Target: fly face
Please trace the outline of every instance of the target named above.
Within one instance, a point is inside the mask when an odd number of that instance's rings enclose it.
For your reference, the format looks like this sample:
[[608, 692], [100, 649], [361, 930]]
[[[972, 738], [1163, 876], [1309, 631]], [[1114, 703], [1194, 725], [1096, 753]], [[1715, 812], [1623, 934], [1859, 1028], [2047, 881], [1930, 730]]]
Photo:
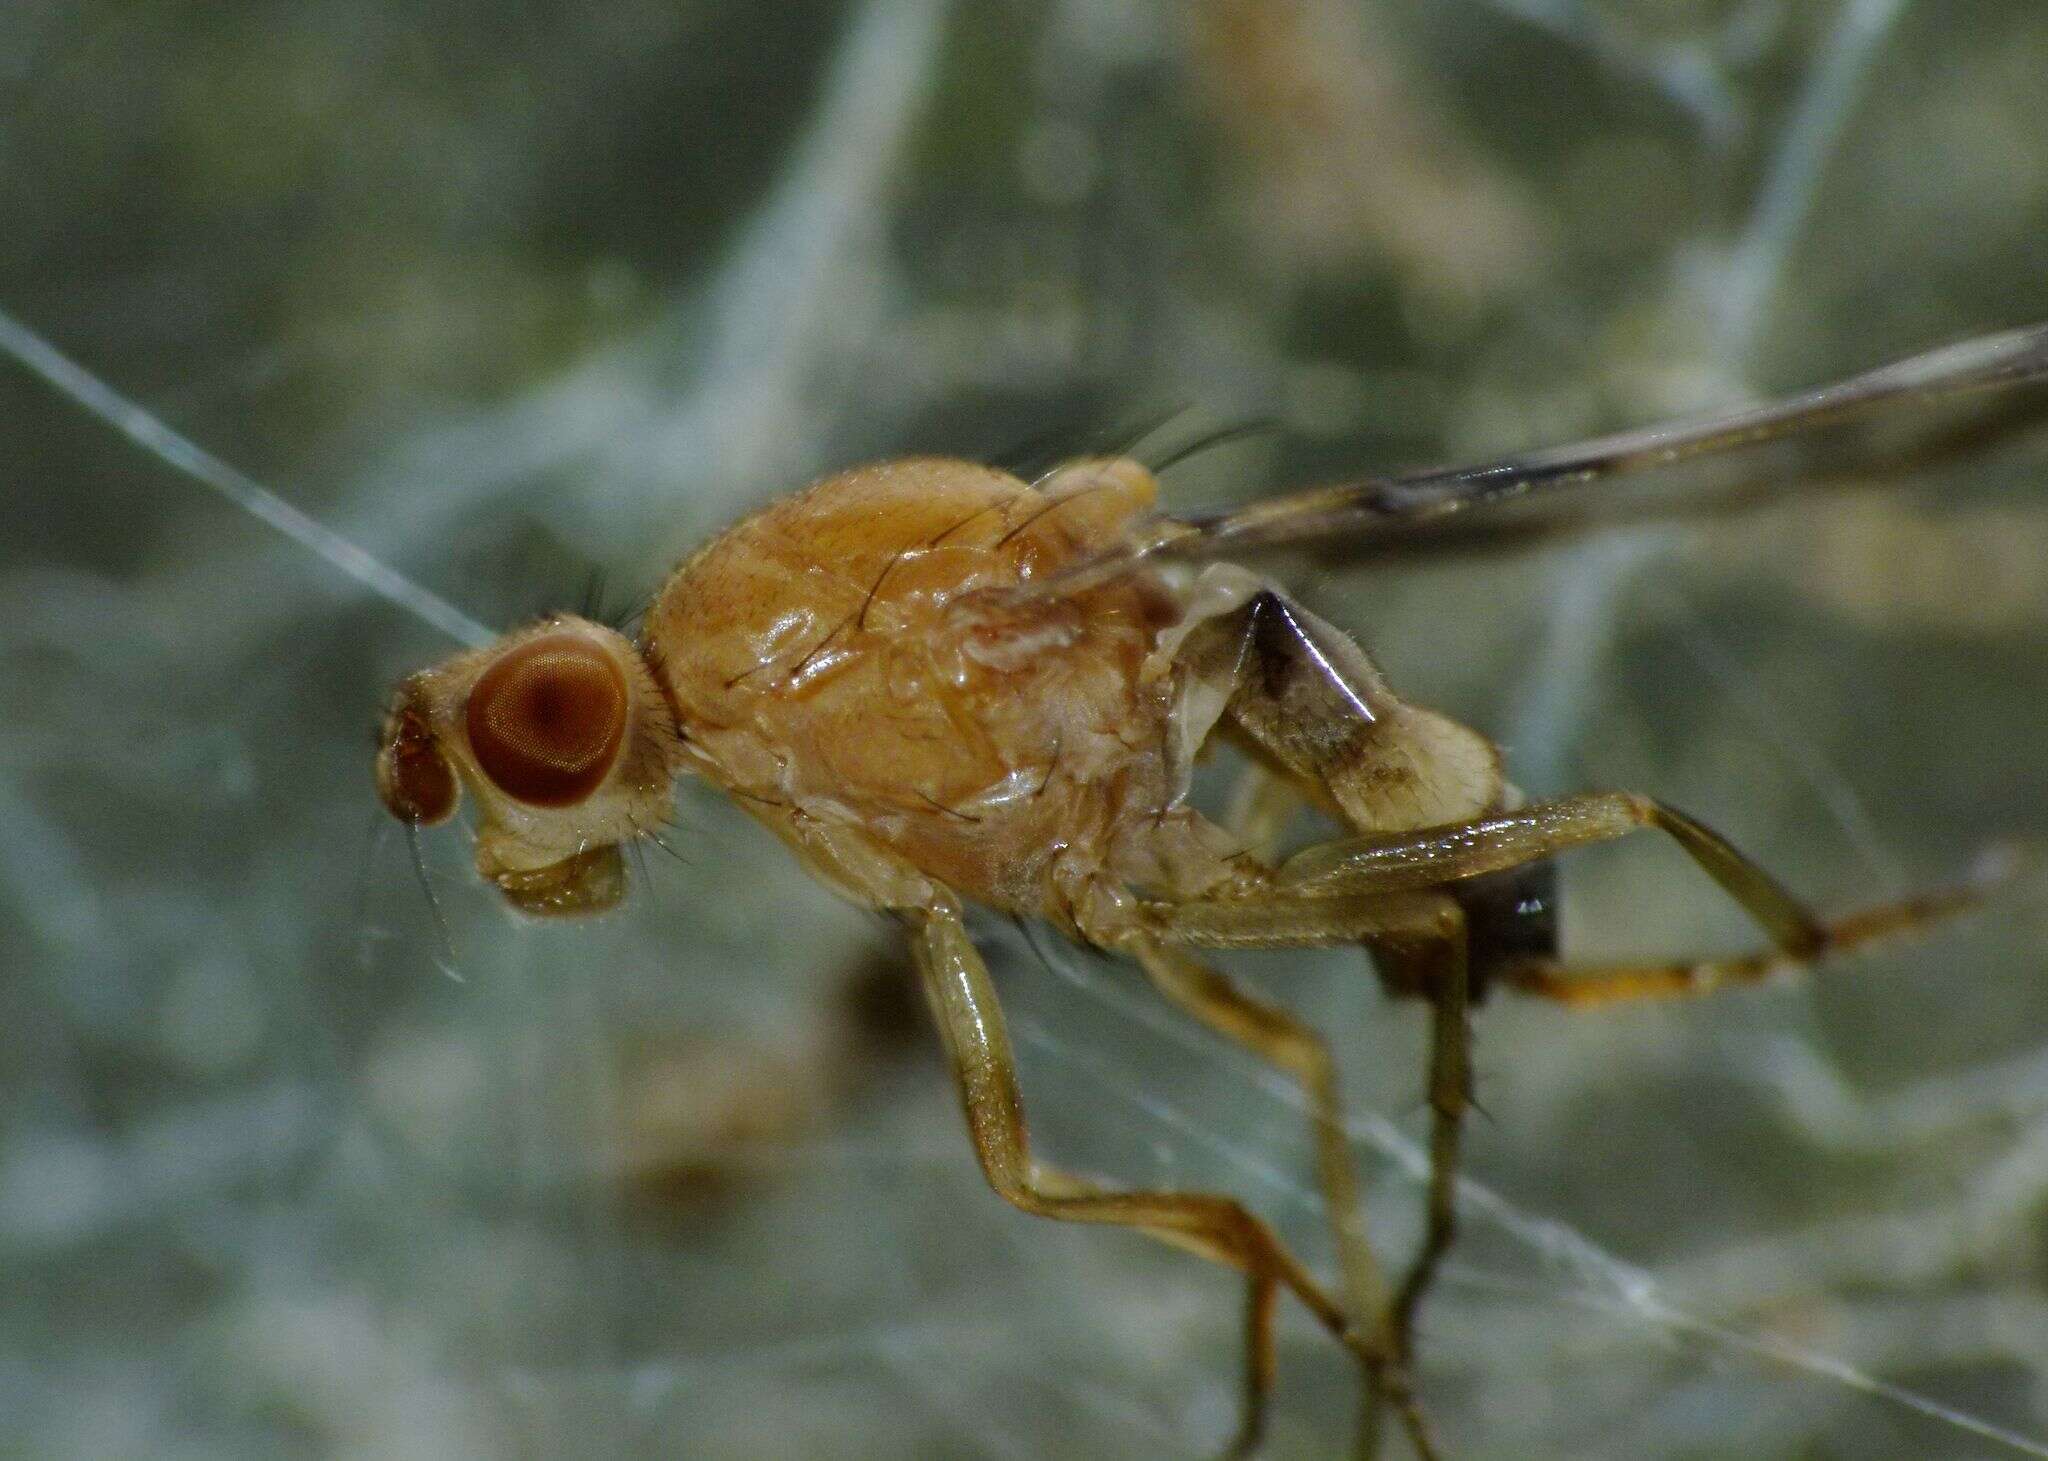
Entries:
[[665, 820], [678, 743], [671, 716], [650, 672], [633, 645], [616, 631], [572, 615], [557, 615], [402, 681], [385, 720], [375, 769], [379, 796], [392, 815], [413, 826], [432, 826], [451, 817], [465, 787], [477, 803], [476, 867], [519, 911], [542, 916], [598, 912], [617, 904], [624, 891], [622, 843], [655, 830]]

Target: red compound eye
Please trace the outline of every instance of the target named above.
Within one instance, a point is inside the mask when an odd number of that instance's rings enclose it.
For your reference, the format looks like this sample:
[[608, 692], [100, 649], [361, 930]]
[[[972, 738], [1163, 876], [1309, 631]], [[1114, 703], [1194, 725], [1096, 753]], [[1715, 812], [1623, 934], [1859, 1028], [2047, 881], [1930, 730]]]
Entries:
[[583, 801], [603, 782], [616, 757], [626, 725], [628, 702], [626, 685], [612, 658], [588, 638], [564, 631], [528, 640], [503, 655], [477, 682], [467, 703], [466, 730], [478, 766], [494, 784], [518, 801], [538, 807], [565, 807]]

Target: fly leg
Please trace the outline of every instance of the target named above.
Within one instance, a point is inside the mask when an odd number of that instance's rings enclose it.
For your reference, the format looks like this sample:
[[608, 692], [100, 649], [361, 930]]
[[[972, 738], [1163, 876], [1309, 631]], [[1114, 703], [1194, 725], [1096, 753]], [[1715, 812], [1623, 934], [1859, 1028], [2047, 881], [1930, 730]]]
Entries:
[[[1470, 1058], [1465, 921], [1455, 899], [1434, 893], [1399, 893], [1389, 896], [1236, 897], [1144, 905], [1143, 932], [1118, 941], [1166, 994], [1198, 1018], [1295, 1074], [1308, 1094], [1317, 1129], [1320, 1173], [1353, 1314], [1351, 1342], [1365, 1369], [1367, 1404], [1358, 1431], [1358, 1454], [1376, 1454], [1382, 1407], [1393, 1409], [1418, 1456], [1431, 1459], [1439, 1454], [1414, 1388], [1411, 1334], [1416, 1311], [1455, 1235], [1455, 1188], [1464, 1115], [1469, 1104]], [[1240, 992], [1225, 977], [1186, 955], [1178, 946], [1293, 947], [1361, 942], [1433, 1007], [1429, 1096], [1432, 1114], [1429, 1210], [1424, 1243], [1398, 1287], [1390, 1292], [1369, 1244], [1327, 1047], [1320, 1036], [1284, 1012]]]
[[1342, 1339], [1349, 1331], [1349, 1318], [1265, 1224], [1234, 1199], [1205, 1193], [1106, 1189], [1040, 1164], [1030, 1156], [1023, 1106], [1001, 1008], [983, 962], [967, 934], [958, 907], [949, 902], [907, 911], [915, 960], [937, 1019], [963, 1102], [969, 1131], [984, 1174], [997, 1194], [1022, 1210], [1056, 1219], [1131, 1227], [1245, 1273], [1248, 1282], [1245, 1333], [1246, 1358], [1242, 1422], [1230, 1454], [1247, 1455], [1258, 1445], [1276, 1367], [1273, 1306], [1281, 1288], [1293, 1293], [1330, 1332]]
[[[1388, 1291], [1366, 1233], [1355, 1168], [1344, 1127], [1335, 1066], [1327, 1041], [1316, 1031], [1280, 1007], [1244, 992], [1223, 974], [1165, 943], [1135, 937], [1121, 947], [1141, 965], [1155, 987], [1170, 1001], [1214, 1031], [1235, 1042], [1292, 1076], [1305, 1093], [1316, 1140], [1318, 1177], [1342, 1275], [1344, 1297], [1353, 1322], [1387, 1310]], [[1378, 1374], [1386, 1366], [1382, 1354], [1364, 1352], [1369, 1392], [1383, 1388]]]
[[[1263, 855], [1283, 822], [1284, 795], [1309, 801], [1361, 833], [1450, 822], [1498, 807], [1508, 795], [1492, 743], [1448, 719], [1398, 700], [1354, 641], [1303, 608], [1269, 589], [1251, 592], [1239, 610], [1205, 625], [1182, 649], [1186, 671], [1225, 692], [1221, 730], [1244, 748], [1260, 778], [1238, 804], [1249, 851]], [[1469, 1088], [1472, 967], [1465, 916], [1455, 898], [1327, 899], [1314, 887], [1256, 910], [1242, 901], [1180, 906], [1168, 914], [1165, 941], [1293, 944], [1366, 941], [1390, 990], [1424, 996], [1433, 1008], [1428, 1092], [1432, 1113], [1429, 1211], [1424, 1243], [1397, 1289], [1390, 1294], [1370, 1251], [1331, 1077], [1304, 1066], [1297, 1071], [1316, 1106], [1323, 1184], [1354, 1315], [1372, 1355], [1361, 1450], [1372, 1449], [1381, 1401], [1392, 1403], [1420, 1453], [1432, 1450], [1413, 1392], [1412, 1320], [1454, 1236], [1456, 1175]], [[1223, 1028], [1235, 1012], [1213, 1009], [1203, 1018]], [[1171, 994], [1155, 957], [1146, 967]]]
[[1723, 988], [1760, 983], [1808, 967], [1822, 954], [1830, 956], [1943, 920], [1981, 904], [1994, 883], [1987, 880], [1937, 889], [1860, 910], [1822, 924], [1823, 946], [1813, 953], [1798, 954], [1775, 947], [1733, 957], [1694, 961], [1606, 965], [1566, 965], [1552, 958], [1525, 959], [1503, 965], [1494, 976], [1509, 988], [1579, 1009], [1635, 1000], [1679, 998], [1710, 993]]
[[1609, 792], [1583, 795], [1417, 832], [1342, 839], [1310, 847], [1281, 864], [1273, 879], [1276, 892], [1289, 896], [1358, 895], [1437, 887], [1513, 869], [1566, 851], [1652, 828], [1664, 832], [1759, 924], [1770, 940], [1769, 950], [1735, 959], [1589, 971], [1582, 981], [1550, 959], [1526, 959], [1507, 964], [1498, 977], [1527, 992], [1575, 1004], [1698, 993], [1732, 984], [1751, 983], [1941, 921], [1979, 904], [1997, 882], [1996, 876], [1874, 905], [1831, 920], [1820, 918], [1770, 874], [1701, 822], [1646, 796]]
[[1629, 999], [1684, 996], [1761, 980], [1950, 917], [1983, 901], [1992, 878], [1895, 900], [1830, 920], [1818, 918], [1768, 873], [1703, 824], [1647, 798], [1607, 792], [1448, 826], [1343, 839], [1311, 847], [1282, 864], [1264, 891], [1247, 896], [1147, 906], [1147, 925], [1159, 941], [1232, 948], [1363, 942], [1372, 950], [1390, 990], [1427, 998], [1433, 1010], [1429, 1097], [1433, 1115], [1428, 1223], [1422, 1248], [1386, 1309], [1374, 1348], [1389, 1359], [1375, 1389], [1396, 1407], [1424, 1455], [1430, 1454], [1412, 1392], [1412, 1333], [1416, 1313], [1455, 1235], [1455, 1187], [1463, 1114], [1469, 1102], [1471, 979], [1464, 911], [1450, 893], [1460, 882], [1507, 873], [1567, 850], [1654, 827], [1667, 833], [1768, 932], [1772, 947], [1760, 953], [1722, 960], [1575, 970], [1543, 957], [1506, 961], [1489, 976], [1524, 992], [1580, 1007]]
[[[1370, 1399], [1391, 1401], [1423, 1455], [1432, 1451], [1411, 1387], [1413, 1319], [1455, 1234], [1455, 1187], [1471, 1062], [1469, 1013], [1477, 981], [1499, 978], [1529, 992], [1570, 1002], [1682, 993], [1753, 979], [1934, 920], [1974, 901], [1973, 891], [1903, 900], [1829, 923], [1818, 918], [1770, 875], [1705, 826], [1649, 798], [1609, 793], [1514, 809], [1492, 743], [1441, 716], [1399, 702], [1352, 640], [1268, 589], [1190, 636], [1181, 653], [1187, 673], [1224, 693], [1222, 731], [1240, 743], [1258, 766], [1352, 827], [1356, 834], [1296, 853], [1256, 887], [1229, 896], [1148, 906], [1144, 931], [1158, 944], [1274, 946], [1363, 941], [1391, 992], [1425, 997], [1432, 1006], [1430, 1101], [1433, 1114], [1428, 1222], [1421, 1250], [1390, 1300], [1366, 1249], [1346, 1151], [1337, 1184], [1324, 1177], [1340, 1248], [1358, 1235], [1345, 1264], [1351, 1305], [1365, 1337]], [[1574, 980], [1550, 958], [1555, 928], [1540, 881], [1524, 888], [1515, 873], [1565, 850], [1651, 827], [1662, 830], [1755, 918], [1771, 937], [1772, 954], [1710, 964], [1610, 970], [1605, 979]], [[1154, 954], [1146, 965], [1157, 983], [1218, 1029], [1257, 1018], [1216, 998], [1216, 987]], [[1300, 1045], [1268, 1032], [1269, 1059], [1300, 1061]], [[1270, 824], [1271, 789], [1249, 802], [1245, 825]], [[1303, 1066], [1320, 1126], [1335, 1121]], [[1375, 1404], [1361, 1433], [1361, 1448], [1371, 1448]]]

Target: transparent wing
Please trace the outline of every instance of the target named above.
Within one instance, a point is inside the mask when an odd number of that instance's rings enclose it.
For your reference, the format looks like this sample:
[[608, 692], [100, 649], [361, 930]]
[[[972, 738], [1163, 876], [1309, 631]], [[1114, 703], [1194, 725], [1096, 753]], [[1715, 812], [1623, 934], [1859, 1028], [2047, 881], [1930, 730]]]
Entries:
[[2048, 322], [1961, 342], [1914, 356], [1785, 399], [1698, 422], [1647, 427], [1471, 466], [1400, 473], [1286, 493], [1222, 514], [1189, 520], [1158, 519], [1127, 542], [1046, 581], [1063, 588], [1101, 581], [1145, 558], [1203, 558], [1254, 547], [1313, 541], [1363, 543], [1463, 513], [1708, 456], [1729, 454], [1914, 402], [2048, 381]]

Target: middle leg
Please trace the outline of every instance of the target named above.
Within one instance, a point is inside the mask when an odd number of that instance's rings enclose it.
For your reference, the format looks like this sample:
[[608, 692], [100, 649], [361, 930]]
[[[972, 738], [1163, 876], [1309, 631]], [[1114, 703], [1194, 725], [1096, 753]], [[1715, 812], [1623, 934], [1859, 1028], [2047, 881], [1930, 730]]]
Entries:
[[[1414, 1388], [1412, 1334], [1417, 1311], [1455, 1237], [1457, 1173], [1471, 1081], [1469, 996], [1464, 915], [1454, 899], [1435, 892], [1373, 897], [1213, 899], [1145, 905], [1145, 933], [1127, 936], [1116, 945], [1136, 959], [1165, 994], [1200, 1019], [1296, 1075], [1308, 1095], [1317, 1137], [1322, 1186], [1346, 1281], [1346, 1292], [1369, 1366], [1369, 1404], [1360, 1429], [1362, 1454], [1373, 1451], [1381, 1405], [1393, 1409], [1419, 1455], [1432, 1456], [1436, 1448]], [[1370, 1246], [1328, 1048], [1321, 1037], [1291, 1015], [1245, 993], [1177, 946], [1292, 947], [1358, 942], [1372, 950], [1390, 984], [1425, 997], [1432, 1008], [1428, 1096], [1431, 1112], [1429, 1192], [1425, 1236], [1399, 1285], [1390, 1291]]]
[[1383, 1311], [1391, 1298], [1368, 1239], [1356, 1174], [1345, 1132], [1335, 1062], [1325, 1037], [1281, 1007], [1246, 992], [1227, 976], [1172, 945], [1150, 939], [1132, 939], [1123, 949], [1139, 964], [1155, 987], [1172, 1003], [1215, 1032], [1240, 1045], [1292, 1077], [1305, 1095], [1316, 1142], [1318, 1178], [1353, 1320], [1362, 1322]]

